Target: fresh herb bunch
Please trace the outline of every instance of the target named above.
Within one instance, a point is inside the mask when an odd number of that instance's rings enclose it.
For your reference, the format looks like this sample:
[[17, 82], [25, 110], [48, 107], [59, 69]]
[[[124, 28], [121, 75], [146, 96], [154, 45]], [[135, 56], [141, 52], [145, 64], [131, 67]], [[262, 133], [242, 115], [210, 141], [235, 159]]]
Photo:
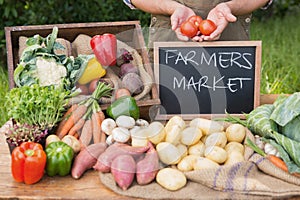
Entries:
[[36, 125], [42, 130], [50, 130], [60, 121], [68, 102], [68, 96], [70, 92], [65, 90], [62, 88], [57, 88], [53, 86], [41, 86], [37, 84], [34, 84], [30, 86], [25, 86], [14, 88], [7, 93], [6, 98], [6, 105], [8, 109], [8, 116], [20, 124]]
[[47, 130], [43, 131], [37, 126], [33, 125], [25, 124], [19, 124], [15, 123], [11, 125], [9, 129], [5, 134], [7, 142], [12, 146], [18, 146], [23, 142], [25, 142], [30, 141], [39, 143], [47, 136], [48, 132]]

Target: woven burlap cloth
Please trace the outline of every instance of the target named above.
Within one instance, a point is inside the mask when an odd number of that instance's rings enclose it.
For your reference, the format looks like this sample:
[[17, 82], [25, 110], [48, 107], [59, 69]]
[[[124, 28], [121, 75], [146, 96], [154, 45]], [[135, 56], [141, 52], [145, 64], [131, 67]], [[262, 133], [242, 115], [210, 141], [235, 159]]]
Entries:
[[[280, 198], [278, 199], [300, 196], [300, 178], [287, 173], [278, 168], [263, 157], [251, 151], [249, 147], [247, 147], [245, 153], [246, 161], [229, 166], [220, 166], [219, 168], [203, 170], [193, 171], [185, 173], [188, 180], [186, 186], [176, 191], [170, 191], [164, 188], [154, 181], [151, 184], [142, 186], [135, 182], [130, 186], [128, 190], [124, 191], [117, 186], [111, 174], [112, 173], [99, 173], [101, 182], [107, 187], [113, 191], [121, 195], [146, 199], [230, 199], [269, 199]], [[248, 131], [247, 135], [251, 137]]]

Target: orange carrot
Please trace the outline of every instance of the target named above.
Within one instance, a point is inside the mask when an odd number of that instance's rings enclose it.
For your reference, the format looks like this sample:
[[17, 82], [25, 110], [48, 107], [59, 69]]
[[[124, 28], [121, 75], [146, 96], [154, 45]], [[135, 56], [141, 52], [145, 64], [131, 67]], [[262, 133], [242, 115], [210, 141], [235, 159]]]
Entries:
[[69, 131], [80, 118], [85, 114], [87, 110], [87, 106], [83, 104], [81, 105], [80, 105], [71, 113], [69, 118], [68, 118], [66, 122], [62, 128], [62, 129], [58, 134], [59, 138], [63, 138]]
[[286, 164], [281, 158], [277, 157], [274, 155], [266, 155], [266, 158], [273, 164], [279, 168], [286, 172], [288, 172], [288, 168]]
[[58, 135], [59, 132], [61, 132], [61, 130], [65, 124], [67, 120], [67, 119], [72, 112], [78, 107], [78, 104], [73, 104], [66, 112], [62, 118], [61, 122], [60, 122], [56, 131], [56, 135]]
[[82, 129], [81, 134], [79, 138], [80, 142], [84, 145], [82, 146], [88, 146], [90, 143], [92, 139], [93, 135], [92, 130], [93, 132], [92, 121], [91, 119], [87, 119], [84, 124]]
[[101, 131], [101, 137], [100, 142], [105, 143], [106, 143], [106, 137], [107, 137], [105, 133], [106, 132]]
[[101, 124], [104, 119], [105, 119], [105, 115], [103, 111], [101, 110], [96, 113], [99, 115], [101, 122]]
[[99, 143], [101, 138], [101, 126], [102, 120], [101, 122], [100, 116], [97, 112], [93, 112], [95, 113], [92, 113], [92, 118], [91, 116], [92, 121], [92, 125], [93, 139], [94, 143]]
[[82, 118], [78, 120], [70, 130], [68, 133], [70, 135], [75, 135], [76, 133], [78, 134], [77, 132], [82, 128], [85, 122], [85, 120], [86, 119]]

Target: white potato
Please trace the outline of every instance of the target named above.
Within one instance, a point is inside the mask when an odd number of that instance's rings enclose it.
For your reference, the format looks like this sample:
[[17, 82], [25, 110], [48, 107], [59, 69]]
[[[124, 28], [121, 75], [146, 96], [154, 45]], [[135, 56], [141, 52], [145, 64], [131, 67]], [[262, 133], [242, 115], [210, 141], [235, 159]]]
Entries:
[[202, 130], [197, 127], [187, 127], [181, 131], [181, 143], [190, 146], [188, 145], [192, 145], [198, 142], [202, 136]]
[[165, 129], [166, 133], [166, 136], [165, 141], [173, 144], [176, 145], [180, 143], [181, 135], [181, 130], [182, 130], [180, 126], [178, 125], [174, 125], [172, 126], [171, 126], [167, 129]]
[[212, 134], [208, 135], [205, 141], [205, 146], [218, 146], [222, 148], [224, 148], [227, 143], [227, 140], [225, 132], [217, 132], [213, 133], [210, 133]]
[[148, 138], [153, 144], [157, 144], [163, 141], [164, 141], [166, 134], [164, 127], [164, 126], [161, 122], [155, 121], [153, 122], [151, 122], [147, 128], [148, 132]]
[[60, 141], [60, 139], [57, 135], [53, 134], [52, 134], [48, 136], [47, 136], [45, 144], [46, 148], [50, 143]]
[[198, 157], [195, 161], [193, 166], [194, 170], [210, 169], [215, 168], [220, 166], [219, 164], [207, 158], [203, 157]]
[[241, 162], [245, 160], [243, 154], [239, 153], [241, 152], [235, 151], [233, 151], [229, 153], [228, 156], [227, 160], [225, 161], [224, 165], [231, 165], [235, 164], [239, 162]]
[[227, 153], [223, 148], [216, 146], [208, 146], [210, 147], [206, 147], [204, 155], [205, 155], [205, 157], [220, 164], [224, 163], [227, 159]]
[[239, 124], [231, 124], [226, 130], [226, 136], [228, 141], [230, 142], [234, 141], [237, 142], [242, 143], [246, 135], [246, 129], [243, 125]]
[[181, 171], [192, 171], [194, 168], [194, 164], [197, 158], [199, 158], [199, 156], [193, 155], [188, 155], [182, 159], [177, 165], [177, 168]]
[[168, 121], [165, 126], [165, 128], [168, 133], [169, 129], [169, 128], [173, 129], [171, 127], [175, 125], [179, 126], [180, 129], [184, 129], [186, 126], [186, 124], [182, 117], [176, 115], [172, 117], [168, 120]]
[[205, 144], [206, 140], [208, 136], [209, 135], [204, 135], [201, 137], [201, 141]]
[[197, 127], [201, 129], [203, 134], [206, 135], [208, 135], [215, 132], [219, 132], [224, 131], [224, 126], [220, 123], [212, 120], [201, 118], [196, 118], [192, 120], [189, 125], [192, 126]]
[[135, 128], [135, 130], [131, 130], [130, 132], [131, 136], [131, 145], [136, 147], [147, 146], [148, 144], [148, 131], [147, 127], [142, 127], [138, 128]]
[[159, 158], [161, 162], [167, 165], [176, 164], [180, 161], [181, 157], [181, 156], [180, 152], [176, 146], [168, 142], [162, 142], [158, 144], [157, 144], [156, 148]]
[[163, 187], [169, 190], [174, 191], [178, 190], [185, 186], [187, 182], [186, 176], [180, 171], [176, 169], [172, 168], [164, 168], [158, 171], [156, 178], [157, 183], [161, 185]]
[[245, 148], [243, 144], [236, 142], [231, 142], [227, 143], [224, 149], [226, 150], [229, 155], [232, 152], [240, 152], [243, 156], [244, 154]]
[[187, 147], [183, 144], [179, 144], [176, 146], [179, 151], [179, 152], [181, 156], [181, 158], [182, 158], [188, 155], [188, 151]]
[[199, 141], [199, 142], [195, 144], [188, 147], [188, 154], [192, 155], [203, 156], [204, 156], [205, 148], [205, 144], [201, 141]]

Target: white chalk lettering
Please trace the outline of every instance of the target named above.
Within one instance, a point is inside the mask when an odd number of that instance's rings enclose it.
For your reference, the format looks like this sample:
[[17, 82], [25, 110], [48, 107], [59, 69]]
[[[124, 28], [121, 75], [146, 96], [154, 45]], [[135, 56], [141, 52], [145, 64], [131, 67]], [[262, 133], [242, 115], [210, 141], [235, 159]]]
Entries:
[[227, 89], [231, 92], [234, 93], [238, 91], [243, 89], [244, 83], [246, 81], [250, 81], [253, 79], [246, 77], [242, 78], [238, 77], [234, 78], [227, 78], [224, 76], [218, 77], [214, 76], [211, 78], [210, 85], [208, 84], [209, 78], [208, 76], [204, 76], [200, 77], [198, 81], [195, 81], [195, 77], [193, 76], [187, 78], [184, 76], [180, 78], [180, 79], [176, 77], [173, 78], [173, 89], [191, 90], [195, 91], [200, 92], [202, 88], [210, 89], [214, 91], [221, 89]]
[[200, 59], [201, 62], [199, 63], [203, 64], [204, 62], [208, 64], [209, 66], [211, 62], [213, 62], [213, 66], [217, 67], [215, 66], [217, 66], [216, 55], [215, 53], [210, 56], [209, 59], [207, 59], [203, 51], [201, 55], [201, 61]]
[[[235, 92], [239, 89], [243, 89], [243, 81], [251, 81], [251, 78], [229, 78], [228, 81], [227, 85], [229, 90], [233, 93]], [[234, 86], [236, 86], [235, 90], [234, 87]]]

